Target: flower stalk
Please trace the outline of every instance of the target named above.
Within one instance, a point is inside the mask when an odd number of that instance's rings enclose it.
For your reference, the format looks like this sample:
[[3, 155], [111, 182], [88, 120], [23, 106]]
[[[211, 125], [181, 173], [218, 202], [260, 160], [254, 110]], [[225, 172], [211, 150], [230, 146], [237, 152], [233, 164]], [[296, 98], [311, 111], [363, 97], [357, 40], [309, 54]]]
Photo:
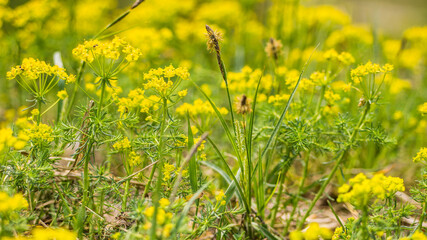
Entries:
[[335, 175], [336, 172], [345, 158], [346, 154], [350, 150], [351, 146], [355, 140], [356, 137], [358, 132], [363, 125], [366, 117], [369, 112], [371, 104], [368, 102], [365, 106], [365, 107], [364, 111], [359, 120], [358, 123], [352, 133], [347, 146], [341, 151], [333, 168], [321, 186], [315, 197], [311, 203], [308, 209], [299, 223], [297, 227], [298, 230], [301, 230], [303, 228], [305, 221], [310, 214], [318, 200], [322, 197], [325, 190], [327, 186]]

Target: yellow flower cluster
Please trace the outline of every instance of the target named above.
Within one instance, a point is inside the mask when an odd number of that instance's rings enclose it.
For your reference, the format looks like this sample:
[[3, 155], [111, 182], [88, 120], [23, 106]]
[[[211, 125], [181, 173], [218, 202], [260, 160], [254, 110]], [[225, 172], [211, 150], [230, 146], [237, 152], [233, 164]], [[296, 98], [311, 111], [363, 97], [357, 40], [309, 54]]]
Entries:
[[98, 58], [102, 58], [114, 60], [118, 60], [121, 56], [128, 62], [133, 62], [138, 60], [142, 52], [138, 49], [133, 47], [122, 39], [116, 36], [112, 41], [104, 42], [97, 40], [88, 40], [74, 48], [72, 52], [74, 56], [80, 60], [91, 63]]
[[329, 104], [333, 104], [337, 101], [341, 99], [341, 96], [338, 94], [337, 94], [330, 90], [326, 90], [328, 91], [325, 91], [324, 97], [326, 101], [328, 101]]
[[330, 229], [322, 227], [318, 224], [318, 223], [314, 222], [309, 224], [308, 228], [303, 232], [299, 231], [294, 231], [290, 233], [289, 238], [291, 240], [314, 240], [327, 239], [331, 239], [333, 235], [332, 231]]
[[424, 148], [421, 148], [419, 152], [417, 154], [413, 159], [414, 162], [423, 162], [421, 161], [427, 162], [427, 147], [422, 147]]
[[268, 103], [273, 103], [275, 105], [281, 105], [285, 103], [287, 103], [288, 100], [290, 96], [289, 94], [276, 94], [278, 95], [273, 95], [268, 97]]
[[20, 194], [15, 194], [15, 195], [11, 197], [5, 192], [0, 192], [0, 214], [5, 214], [10, 212], [19, 210], [24, 209], [28, 207], [28, 204], [24, 197]]
[[144, 56], [152, 57], [156, 57], [160, 55], [160, 54], [170, 49], [168, 45], [174, 36], [172, 32], [169, 28], [149, 27], [134, 27], [122, 33], [125, 38], [134, 45], [139, 47]]
[[[193, 103], [194, 104], [185, 103], [180, 106], [176, 109], [176, 113], [182, 116], [186, 116], [187, 112], [192, 116], [205, 115], [214, 115], [215, 113], [214, 109], [212, 107], [208, 101], [204, 101], [200, 99], [196, 99]], [[223, 115], [224, 115], [228, 114], [228, 110], [226, 108], [222, 107], [223, 108], [218, 108], [219, 112]]]
[[3, 240], [53, 240], [57, 239], [66, 240], [76, 240], [77, 238], [77, 234], [73, 232], [66, 229], [60, 228], [55, 229], [51, 228], [44, 228], [38, 227], [32, 230], [32, 236], [20, 236], [13, 238], [6, 238]]
[[322, 58], [323, 56], [323, 60], [328, 61], [336, 61], [343, 64], [344, 65], [349, 65], [354, 63], [355, 61], [354, 57], [349, 53], [348, 52], [344, 52], [338, 53], [335, 49], [331, 49], [324, 52]]
[[130, 110], [138, 108], [140, 112], [144, 113], [148, 113], [151, 107], [155, 110], [159, 107], [158, 104], [160, 98], [154, 95], [147, 97], [144, 96], [144, 90], [137, 88], [138, 89], [131, 90], [128, 95], [128, 96], [123, 98], [119, 98], [117, 102], [118, 110], [122, 114], [127, 112]]
[[[171, 212], [166, 212], [166, 208], [170, 205], [170, 201], [167, 199], [163, 198], [159, 200], [159, 207], [156, 218], [158, 226], [160, 230], [157, 234], [160, 240], [163, 236], [164, 237], [166, 238], [170, 236], [171, 231], [173, 227], [173, 225], [171, 222], [173, 215]], [[147, 222], [145, 223], [144, 228], [145, 230], [149, 230], [151, 227], [151, 221], [154, 216], [155, 208], [152, 206], [146, 208], [144, 212], [144, 216], [147, 218]]]
[[359, 81], [360, 83], [360, 78], [365, 76], [369, 74], [374, 74], [382, 72], [386, 73], [392, 71], [394, 66], [390, 64], [386, 64], [381, 67], [379, 64], [375, 64], [370, 61], [369, 60], [366, 64], [362, 65], [359, 66], [354, 69], [351, 70], [351, 76], [354, 82], [358, 83]]
[[53, 140], [52, 131], [53, 133], [53, 131], [51, 127], [45, 124], [40, 123], [39, 125], [35, 124], [32, 124], [29, 129], [26, 129], [25, 132], [30, 140], [34, 142], [34, 143], [45, 142], [52, 142]]
[[13, 136], [13, 132], [12, 129], [8, 128], [4, 128], [0, 129], [0, 153], [7, 148], [12, 147], [17, 150], [20, 150], [24, 148], [27, 143], [28, 139], [28, 137], [24, 132], [20, 132], [17, 137]]
[[352, 237], [344, 231], [342, 227], [339, 227], [335, 229], [332, 237], [332, 240], [348, 240]]
[[313, 6], [308, 7], [300, 6], [298, 15], [299, 21], [308, 26], [317, 27], [317, 24], [324, 24], [328, 26], [333, 25], [331, 26], [338, 25], [345, 25], [351, 22], [350, 16], [342, 11], [332, 6], [324, 5], [318, 6]]
[[337, 201], [340, 202], [348, 202], [352, 204], [356, 207], [361, 208], [365, 206], [369, 203], [372, 198], [376, 198], [380, 200], [393, 196], [397, 191], [404, 191], [405, 189], [403, 179], [396, 177], [388, 177], [381, 174], [375, 174], [370, 180], [362, 173], [349, 180], [349, 184], [345, 184], [341, 186], [338, 190], [339, 195]]
[[399, 238], [399, 240], [427, 240], [427, 236], [423, 234], [425, 233], [421, 232], [423, 231], [417, 230], [412, 236], [408, 237]]
[[163, 68], [154, 69], [150, 69], [149, 73], [144, 74], [144, 80], [148, 82], [144, 84], [144, 89], [153, 89], [157, 91], [160, 95], [165, 96], [169, 94], [169, 90], [171, 90], [174, 84], [170, 79], [176, 77], [179, 81], [184, 80], [188, 80], [190, 75], [187, 69], [182, 67], [174, 68], [171, 64], [170, 66]]
[[326, 46], [330, 47], [334, 47], [342, 45], [351, 43], [356, 44], [371, 45], [373, 42], [373, 36], [371, 32], [366, 27], [362, 26], [351, 25], [347, 25], [340, 29], [335, 31], [330, 34], [326, 41]]
[[328, 84], [328, 80], [324, 72], [320, 72], [316, 71], [317, 72], [313, 72], [310, 76], [310, 80], [312, 80], [315, 85], [322, 86], [326, 86]]
[[350, 92], [348, 91], [350, 91], [352, 87], [351, 83], [346, 83], [343, 81], [335, 81], [331, 83], [331, 88], [336, 91]]
[[417, 109], [422, 115], [423, 115], [427, 114], [427, 102], [424, 102], [424, 103], [418, 106]]
[[133, 151], [129, 153], [129, 155], [128, 162], [131, 167], [138, 165], [141, 163], [141, 159], [140, 155], [139, 155], [135, 152]]
[[397, 78], [393, 78], [388, 84], [389, 84], [389, 93], [393, 95], [395, 95], [405, 90], [411, 89], [412, 88], [411, 81]]
[[165, 182], [171, 179], [171, 175], [175, 172], [175, 166], [171, 164], [167, 163], [165, 163], [163, 167], [163, 181], [165, 181]]
[[37, 97], [42, 97], [48, 92], [55, 86], [59, 79], [57, 78], [63, 79], [69, 82], [76, 78], [72, 75], [67, 75], [67, 74], [64, 68], [61, 68], [55, 65], [53, 66], [43, 61], [38, 60], [31, 58], [25, 58], [22, 62], [22, 64], [12, 68], [11, 70], [7, 72], [7, 78], [10, 80], [16, 79], [16, 80], [27, 92], [31, 93]]
[[[262, 73], [262, 69], [253, 69], [248, 66], [246, 66], [241, 69], [241, 72], [228, 72], [227, 77], [228, 75], [228, 86], [231, 91], [240, 93], [244, 93], [248, 94], [252, 90], [256, 89], [257, 85]], [[260, 86], [260, 91], [267, 90], [265, 91], [270, 91], [273, 84], [272, 79], [270, 75], [264, 75], [262, 80], [262, 84]], [[221, 82], [221, 87], [224, 88], [226, 87], [225, 82]]]
[[123, 139], [119, 141], [114, 144], [113, 143], [113, 147], [116, 151], [123, 152], [127, 151], [131, 149], [131, 143], [127, 137], [124, 137]]
[[62, 100], [63, 100], [68, 97], [67, 91], [65, 90], [60, 90], [59, 92], [58, 90], [57, 97]]
[[44, 61], [42, 61], [32, 58], [26, 58], [22, 60], [22, 64], [12, 68], [11, 70], [7, 72], [7, 78], [11, 80], [16, 78], [18, 76], [28, 79], [34, 80], [44, 76], [43, 75], [53, 76], [57, 76], [63, 79], [67, 79], [68, 75], [66, 73], [65, 69], [57, 66], [56, 65], [52, 66]]
[[[291, 70], [286, 71], [285, 76], [285, 83], [287, 86], [289, 90], [290, 90], [294, 89], [299, 79], [300, 75], [300, 71], [295, 69], [291, 69]], [[302, 90], [310, 90], [314, 86], [314, 82], [306, 78], [302, 78], [300, 82], [299, 87]]]
[[226, 203], [225, 198], [225, 194], [223, 190], [221, 190], [217, 192], [215, 198], [216, 202], [217, 200], [217, 205], [219, 202], [219, 205], [225, 205]]
[[417, 26], [416, 27], [412, 27], [408, 29], [404, 32], [404, 38], [409, 41], [411, 42], [415, 42], [424, 43], [427, 41], [427, 26], [421, 26], [423, 27]]

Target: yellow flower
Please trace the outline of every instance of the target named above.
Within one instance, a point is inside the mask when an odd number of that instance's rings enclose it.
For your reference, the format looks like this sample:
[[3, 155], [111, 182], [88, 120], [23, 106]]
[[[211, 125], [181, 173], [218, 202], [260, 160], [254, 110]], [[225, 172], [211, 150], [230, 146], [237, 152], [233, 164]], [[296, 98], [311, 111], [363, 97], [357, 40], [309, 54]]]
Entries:
[[424, 233], [419, 230], [418, 230], [411, 236], [411, 240], [427, 240], [427, 236], [425, 235], [424, 234]]
[[66, 78], [66, 82], [67, 84], [74, 83], [76, 80], [76, 76], [71, 74]]
[[36, 116], [40, 114], [39, 110], [38, 109], [34, 109], [31, 111], [31, 115], [34, 116]]
[[403, 114], [402, 111], [395, 111], [393, 114], [393, 119], [397, 121], [398, 121], [403, 118]]
[[162, 207], [166, 207], [170, 205], [170, 201], [169, 200], [165, 198], [161, 198], [159, 201], [160, 206]]
[[372, 199], [377, 199], [382, 200], [387, 197], [391, 197], [398, 191], [404, 191], [405, 189], [403, 179], [395, 177], [387, 177], [382, 174], [375, 174], [370, 180], [362, 173], [349, 180], [349, 184], [345, 184], [338, 189], [338, 193], [339, 193], [337, 201], [340, 202], [348, 202], [354, 205], [355, 207], [360, 208], [367, 205]]
[[144, 74], [144, 80], [147, 81], [144, 85], [144, 89], [152, 89], [158, 92], [160, 95], [165, 96], [169, 94], [169, 90], [173, 89], [174, 82], [170, 78], [176, 78], [178, 83], [182, 80], [186, 80], [189, 79], [189, 74], [187, 69], [179, 67], [175, 69], [171, 64], [170, 66], [163, 68], [154, 69], [150, 69], [149, 72]]
[[422, 115], [423, 115], [427, 114], [427, 102], [424, 102], [424, 103], [418, 106], [417, 109]]
[[187, 90], [186, 88], [185, 90], [179, 91], [178, 94], [179, 97], [185, 97], [186, 96], [188, 91]]
[[154, 207], [152, 206], [150, 207], [149, 207], [144, 210], [144, 214], [146, 217], [151, 218], [153, 216], [154, 212]]
[[138, 60], [138, 59], [141, 54], [140, 50], [129, 45], [128, 43], [116, 36], [112, 41], [102, 42], [98, 40], [92, 40], [86, 41], [82, 44], [78, 45], [72, 52], [74, 56], [80, 60], [91, 63], [98, 58], [103, 58], [107, 59], [118, 60], [123, 53], [125, 60], [129, 62]]
[[116, 142], [113, 146], [113, 148], [117, 151], [123, 152], [129, 150], [131, 147], [131, 143], [127, 137], [125, 137], [120, 141]]
[[332, 92], [334, 91], [328, 90], [327, 90], [324, 95], [325, 100], [329, 102], [329, 104], [333, 104], [337, 101], [341, 99], [341, 96], [338, 94]]
[[129, 157], [128, 161], [130, 166], [135, 166], [141, 163], [141, 157], [135, 152], [133, 151], [129, 153]]
[[60, 228], [59, 229], [45, 228], [37, 228], [32, 231], [33, 237], [34, 239], [41, 240], [59, 239], [64, 240], [73, 240], [77, 239], [77, 234], [68, 230]]
[[6, 193], [4, 192], [0, 192], [0, 214], [3, 214], [8, 212], [15, 211], [27, 208], [28, 204], [24, 197], [20, 194], [18, 193], [11, 197]]
[[53, 131], [51, 127], [45, 124], [42, 124], [42, 123], [38, 125], [34, 124], [28, 129], [25, 130], [27, 135], [29, 139], [35, 143], [44, 142], [49, 142], [53, 141], [52, 131], [53, 133]]
[[216, 200], [219, 201], [223, 200], [223, 199], [225, 196], [224, 192], [222, 191], [224, 190], [219, 190], [221, 191], [218, 191], [215, 197]]
[[[194, 100], [193, 104], [185, 103], [180, 106], [175, 110], [177, 114], [182, 116], [186, 116], [187, 112], [192, 116], [207, 115], [213, 115], [216, 113], [215, 112], [211, 105], [208, 101], [204, 101], [200, 99], [195, 99], [197, 100]], [[228, 110], [225, 108], [218, 108], [219, 112], [223, 115], [224, 115], [228, 114]]]
[[302, 232], [298, 231], [294, 231], [289, 234], [289, 239], [292, 240], [304, 240], [304, 236]]
[[66, 79], [69, 77], [66, 73], [65, 69], [59, 67], [55, 65], [53, 66], [43, 61], [38, 60], [31, 58], [26, 58], [22, 60], [22, 64], [12, 68], [7, 74], [7, 78], [11, 80], [15, 79], [26, 91], [32, 94], [37, 98], [41, 98], [45, 96], [49, 91], [55, 87], [59, 79]]
[[62, 90], [57, 93], [58, 99], [59, 97], [62, 101], [63, 100], [68, 97], [67, 91], [66, 90]]
[[422, 147], [424, 148], [421, 148], [419, 152], [417, 154], [413, 159], [414, 162], [420, 162], [422, 161], [427, 162], [427, 147]]
[[170, 180], [171, 179], [171, 175], [175, 170], [175, 166], [171, 164], [167, 163], [165, 163], [163, 169], [163, 176], [164, 174], [163, 180], [166, 181]]

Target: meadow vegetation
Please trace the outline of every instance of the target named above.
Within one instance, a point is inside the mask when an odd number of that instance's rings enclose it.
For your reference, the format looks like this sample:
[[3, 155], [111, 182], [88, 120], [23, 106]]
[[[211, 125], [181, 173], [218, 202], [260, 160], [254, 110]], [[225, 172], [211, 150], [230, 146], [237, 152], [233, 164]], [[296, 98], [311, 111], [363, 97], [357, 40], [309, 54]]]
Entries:
[[361, 239], [414, 240], [427, 239], [427, 139], [427, 26], [412, 26], [394, 38], [374, 26], [356, 24], [346, 12], [332, 6], [310, 6], [300, 0], [137, 0], [133, 2], [110, 0], [0, 0], [0, 239], [247, 239], [336, 240]]

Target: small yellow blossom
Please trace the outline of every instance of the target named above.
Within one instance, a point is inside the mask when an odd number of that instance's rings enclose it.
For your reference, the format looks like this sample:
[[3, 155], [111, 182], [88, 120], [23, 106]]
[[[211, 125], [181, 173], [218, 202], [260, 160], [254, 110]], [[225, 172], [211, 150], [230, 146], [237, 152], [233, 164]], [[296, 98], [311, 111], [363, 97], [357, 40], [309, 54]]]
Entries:
[[175, 166], [171, 164], [167, 163], [165, 163], [163, 169], [163, 180], [166, 181], [170, 180], [171, 179], [171, 175], [175, 170]]
[[161, 198], [159, 202], [160, 206], [162, 207], [166, 207], [170, 205], [170, 201], [169, 200], [165, 198]]
[[185, 97], [186, 96], [188, 91], [187, 90], [186, 88], [185, 90], [179, 91], [178, 94], [179, 97]]
[[128, 161], [130, 166], [135, 166], [141, 163], [141, 159], [140, 155], [139, 155], [135, 152], [133, 151], [129, 153], [129, 156]]
[[423, 162], [421, 161], [427, 162], [427, 147], [422, 147], [424, 148], [421, 148], [419, 152], [417, 154], [413, 159], [414, 162]]
[[117, 151], [123, 152], [129, 150], [131, 147], [131, 143], [127, 137], [125, 137], [120, 141], [116, 142], [113, 146], [113, 148]]
[[35, 143], [45, 142], [49, 142], [53, 141], [52, 131], [53, 133], [53, 131], [51, 127], [45, 124], [42, 124], [42, 123], [38, 125], [34, 124], [28, 129], [25, 130], [27, 135], [29, 139]]
[[24, 209], [28, 207], [28, 203], [22, 195], [18, 193], [11, 197], [6, 193], [4, 192], [0, 192], [0, 214], [4, 214], [5, 213], [19, 210]]
[[40, 113], [41, 112], [37, 109], [33, 109], [31, 112], [31, 115], [34, 116], [38, 116]]
[[372, 200], [382, 200], [387, 197], [391, 197], [398, 191], [404, 191], [405, 189], [403, 182], [403, 179], [395, 177], [388, 177], [381, 174], [375, 174], [370, 180], [362, 173], [349, 180], [349, 184], [345, 184], [341, 186], [338, 190], [339, 195], [337, 201], [340, 202], [348, 202], [354, 205], [355, 207], [360, 208], [367, 205]]
[[58, 99], [59, 97], [62, 101], [63, 100], [68, 97], [67, 91], [66, 90], [62, 90], [57, 93]]
[[426, 115], [427, 113], [427, 102], [424, 102], [424, 103], [418, 106], [417, 109], [422, 115]]
[[222, 199], [226, 196], [225, 195], [223, 190], [219, 190], [221, 191], [218, 191], [215, 197], [215, 198], [218, 202], [224, 200]]

